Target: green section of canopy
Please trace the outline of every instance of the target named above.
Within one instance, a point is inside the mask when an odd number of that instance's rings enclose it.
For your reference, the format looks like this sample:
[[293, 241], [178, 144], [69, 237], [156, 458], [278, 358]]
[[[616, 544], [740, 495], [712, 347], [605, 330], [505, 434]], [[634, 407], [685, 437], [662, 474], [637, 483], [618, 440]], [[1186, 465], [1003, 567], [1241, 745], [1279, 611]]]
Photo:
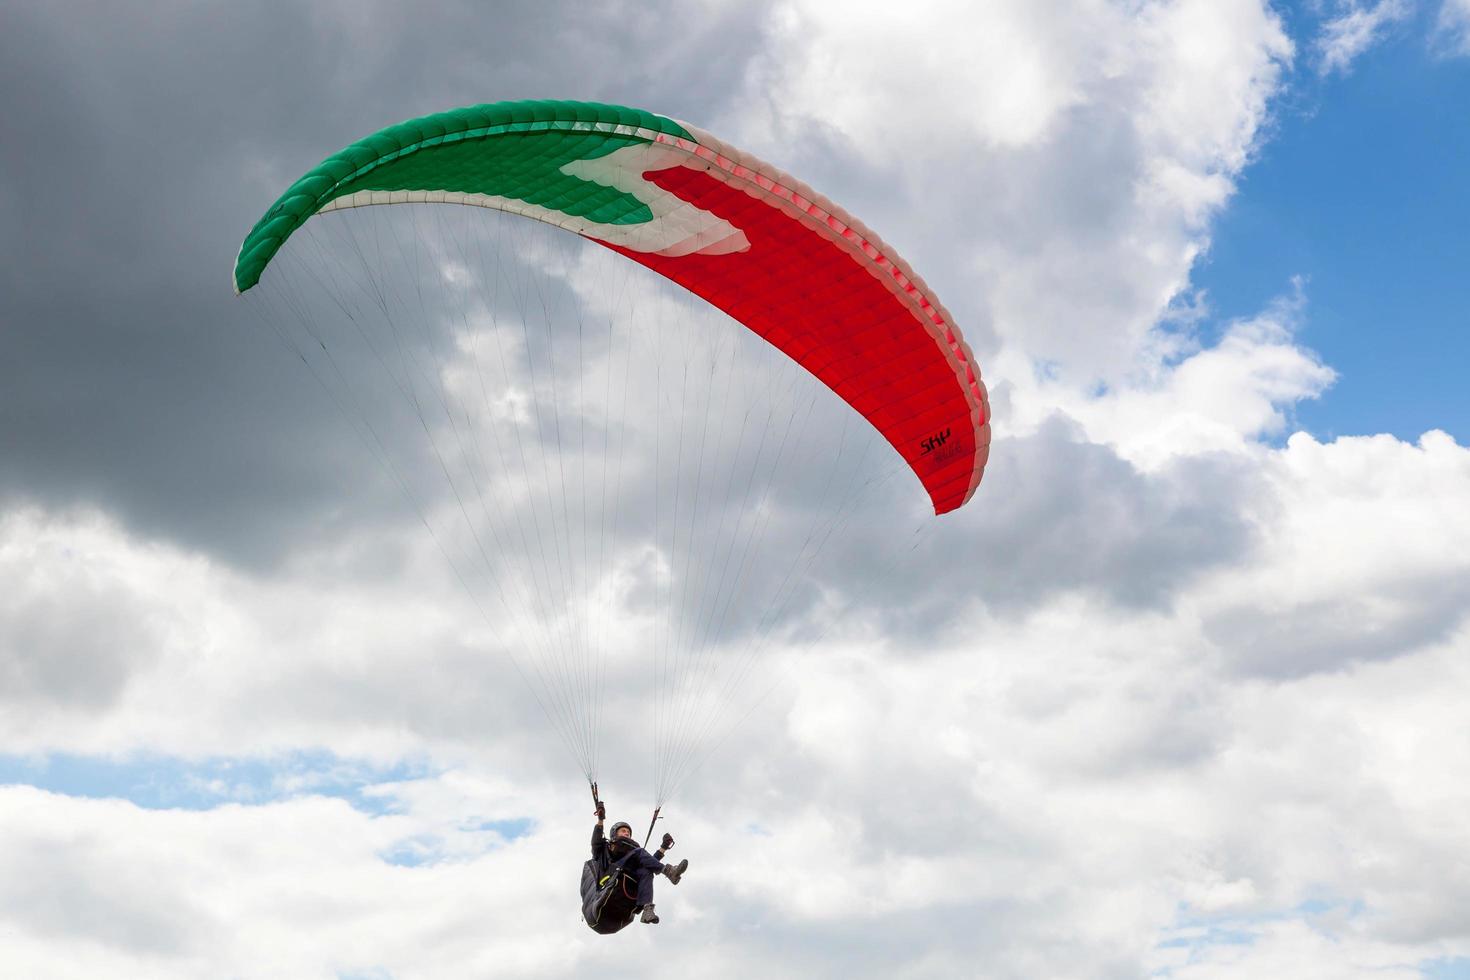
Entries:
[[250, 289], [287, 238], [330, 201], [361, 191], [439, 191], [507, 197], [601, 223], [630, 224], [652, 219], [646, 206], [630, 194], [561, 173], [560, 168], [572, 160], [596, 158], [631, 144], [649, 142], [635, 130], [651, 131], [692, 139], [689, 133], [672, 120], [640, 110], [596, 103], [539, 100], [486, 104], [439, 113], [393, 125], [332, 155], [292, 185], [254, 226], [241, 247], [234, 273], [236, 292]]

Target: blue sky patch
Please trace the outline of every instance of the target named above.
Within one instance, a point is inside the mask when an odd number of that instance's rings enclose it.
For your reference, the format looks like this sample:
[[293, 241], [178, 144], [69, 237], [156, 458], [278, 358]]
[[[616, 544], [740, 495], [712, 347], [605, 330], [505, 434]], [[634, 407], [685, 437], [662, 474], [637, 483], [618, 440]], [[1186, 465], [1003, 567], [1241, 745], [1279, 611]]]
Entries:
[[530, 818], [512, 818], [510, 819], [483, 821], [475, 829], [494, 832], [508, 842], [530, 834], [536, 823]]
[[1407, 22], [1394, 25], [1344, 72], [1320, 77], [1310, 16], [1297, 6], [1282, 11], [1299, 49], [1287, 91], [1276, 105], [1277, 124], [1254, 161], [1240, 175], [1237, 193], [1213, 224], [1211, 249], [1193, 272], [1194, 285], [1205, 289], [1215, 325], [1258, 314], [1273, 298], [1291, 294], [1293, 277], [1303, 277], [1306, 306], [1298, 338], [1340, 374], [1338, 380], [1320, 399], [1297, 406], [1296, 422], [1320, 438], [1388, 432], [1411, 442], [1428, 429], [1443, 428], [1462, 443], [1470, 439], [1470, 391], [1461, 378], [1470, 353], [1470, 277], [1465, 270], [1465, 229], [1470, 226], [1470, 196], [1464, 193], [1465, 160], [1470, 159], [1470, 126], [1457, 125], [1470, 101], [1470, 59], [1435, 57], [1431, 35], [1435, 5], [1429, 5]]
[[1424, 962], [1418, 965], [1426, 980], [1470, 980], [1470, 957], [1454, 957], [1452, 958], [1440, 958]]
[[198, 760], [149, 754], [116, 758], [59, 753], [41, 756], [0, 755], [0, 784], [20, 784], [74, 797], [123, 799], [145, 809], [208, 810], [228, 803], [257, 805], [305, 796], [321, 796], [343, 799], [360, 811], [376, 816], [394, 812], [398, 803], [392, 795], [371, 792], [377, 786], [431, 775], [427, 766], [402, 762], [387, 766], [340, 758], [328, 752], [313, 751], [263, 758], [209, 758]]

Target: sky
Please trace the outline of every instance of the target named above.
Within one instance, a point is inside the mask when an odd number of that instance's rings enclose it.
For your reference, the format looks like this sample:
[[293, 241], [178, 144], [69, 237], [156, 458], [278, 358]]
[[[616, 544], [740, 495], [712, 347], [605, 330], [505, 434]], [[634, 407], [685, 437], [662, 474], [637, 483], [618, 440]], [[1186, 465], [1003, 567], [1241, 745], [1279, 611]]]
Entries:
[[[1470, 4], [1459, 0], [910, 3], [728, 2], [601, 4], [30, 3], [0, 6], [0, 640], [0, 976], [397, 978], [691, 975], [714, 977], [1470, 978], [1470, 615], [1470, 405], [1460, 379], [1470, 287], [1456, 266], [1470, 205], [1463, 106], [1470, 103]], [[665, 808], [688, 875], [657, 890], [661, 923], [602, 938], [580, 923], [575, 889], [592, 817], [585, 779], [510, 656], [522, 635], [496, 622], [442, 540], [452, 492], [415, 464], [398, 480], [228, 278], [241, 238], [284, 188], [330, 153], [393, 122], [456, 106], [521, 98], [576, 98], [640, 107], [692, 123], [796, 175], [864, 220], [921, 272], [969, 339], [993, 396], [995, 440], [984, 483], [965, 509], [912, 531], [901, 480], [862, 500], [763, 637], [734, 725]], [[602, 728], [602, 789], [613, 819], [648, 820], [651, 716], [664, 694], [639, 665], [658, 585], [677, 578], [680, 543], [627, 531], [595, 609], [612, 658]], [[602, 315], [635, 338], [642, 322], [586, 285], [587, 261], [522, 239], [505, 259], [529, 283], [563, 286], [570, 317]], [[824, 518], [817, 482], [796, 482], [759, 510], [785, 541]], [[629, 508], [664, 491], [647, 453], [651, 429], [631, 429]], [[371, 409], [386, 451], [423, 463], [413, 429]], [[755, 629], [738, 614], [710, 640], [717, 657]]]

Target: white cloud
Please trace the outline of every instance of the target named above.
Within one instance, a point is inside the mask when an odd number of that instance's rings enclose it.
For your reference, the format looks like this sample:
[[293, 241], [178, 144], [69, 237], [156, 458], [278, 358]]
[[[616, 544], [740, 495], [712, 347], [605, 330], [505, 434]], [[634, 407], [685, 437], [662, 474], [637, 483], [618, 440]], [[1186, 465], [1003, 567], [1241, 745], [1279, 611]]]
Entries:
[[1126, 459], [1148, 470], [1177, 458], [1214, 453], [1252, 453], [1261, 439], [1285, 435], [1291, 406], [1303, 399], [1317, 397], [1334, 381], [1335, 373], [1311, 352], [1297, 345], [1292, 334], [1304, 301], [1300, 294], [1276, 302], [1256, 317], [1231, 323], [1215, 346], [1184, 351], [1179, 348], [1189, 342], [1174, 335], [1161, 335], [1153, 348], [1140, 352], [1131, 375], [1099, 395], [1030, 370], [1019, 357], [1003, 357], [1000, 375], [1010, 382], [1008, 426], [1027, 432], [1054, 412], [1063, 412], [1080, 422], [1091, 439], [1113, 447]]
[[1366, 7], [1358, 0], [1339, 0], [1336, 6], [1340, 13], [1324, 22], [1315, 44], [1318, 56], [1318, 70], [1323, 75], [1346, 72], [1357, 58], [1382, 39], [1391, 26], [1408, 18], [1413, 13], [1413, 3], [1409, 0], [1381, 0]]
[[[38, 977], [143, 976], [334, 977], [344, 975], [438, 976], [477, 973], [522, 976], [562, 976], [591, 946], [582, 935], [561, 943], [546, 942], [567, 903], [554, 901], [575, 876], [544, 873], [555, 850], [555, 838], [532, 836], [507, 845], [489, 834], [455, 827], [459, 842], [475, 845], [451, 860], [425, 867], [403, 867], [383, 861], [380, 854], [405, 837], [438, 829], [419, 812], [371, 818], [334, 799], [311, 798], [255, 807], [226, 806], [203, 812], [143, 810], [116, 800], [76, 800], [21, 787], [0, 787], [0, 824], [8, 844], [1, 857], [0, 914], [7, 936], [1, 959], [9, 975]], [[453, 802], [472, 812], [475, 801], [462, 784]]]
[[[1086, 35], [1102, 21], [1115, 30], [1120, 17], [1100, 4], [1086, 4], [1076, 19], [1057, 17], [1042, 4], [998, 4], [979, 17], [969, 4], [942, 0], [911, 9], [907, 16], [891, 17], [892, 8], [869, 0], [840, 7], [816, 3], [786, 3], [772, 20], [772, 35], [781, 55], [770, 65], [780, 84], [777, 121], [792, 122], [805, 115], [852, 137], [861, 152], [896, 156], [925, 155], [977, 138], [986, 146], [1021, 147], [1043, 139], [1059, 115], [1082, 100], [1079, 82], [1095, 71], [1102, 55]], [[921, 132], [938, 146], [910, 143], [897, 136]], [[1079, 49], [1094, 49], [1074, 66], [1062, 56]]]
[[[670, 821], [695, 869], [664, 905], [663, 933], [596, 942], [575, 919], [574, 873], [586, 828], [583, 792], [555, 761], [494, 780], [471, 774], [512, 761], [486, 744], [513, 738], [505, 726], [439, 731], [412, 705], [458, 711], [447, 689], [395, 686], [399, 707], [372, 692], [414, 668], [364, 639], [393, 627], [359, 603], [281, 602], [311, 580], [309, 571], [262, 593], [212, 568], [107, 534], [95, 520], [29, 514], [8, 526], [8, 547], [31, 555], [42, 578], [53, 577], [70, 541], [99, 568], [137, 568], [146, 552], [158, 578], [129, 573], [165, 609], [173, 596], [204, 597], [212, 624], [255, 621], [297, 629], [312, 619], [301, 647], [231, 655], [228, 663], [184, 657], [133, 677], [121, 702], [78, 743], [76, 725], [44, 726], [28, 745], [173, 744], [208, 731], [213, 751], [249, 752], [268, 726], [272, 740], [476, 760], [469, 768], [384, 787], [393, 813], [375, 818], [319, 797], [185, 814], [8, 789], [1, 811], [11, 861], [0, 903], [10, 942], [0, 962], [36, 976], [212, 974], [322, 976], [379, 966], [398, 976], [458, 974], [494, 961], [518, 976], [562, 975], [573, 968], [632, 976], [646, 957], [708, 975], [945, 975], [983, 954], [996, 977], [1141, 972], [1146, 964], [1188, 977], [1239, 964], [1307, 962], [1325, 933], [1339, 974], [1470, 949], [1452, 909], [1462, 907], [1465, 797], [1470, 747], [1461, 719], [1470, 641], [1464, 601], [1439, 608], [1440, 626], [1359, 659], [1282, 643], [1266, 671], [1248, 657], [1256, 641], [1221, 631], [1222, 610], [1240, 609], [1291, 628], [1301, 609], [1328, 595], [1361, 625], [1360, 606], [1413, 599], [1415, 583], [1469, 581], [1470, 525], [1454, 505], [1470, 491], [1470, 451], [1435, 433], [1411, 447], [1386, 436], [1321, 444], [1299, 435], [1263, 460], [1274, 492], [1254, 510], [1263, 548], [1179, 589], [1172, 610], [1126, 612], [1105, 601], [1061, 596], [1023, 615], [996, 616], [975, 603], [928, 651], [908, 650], [901, 636], [834, 641], [789, 663], [780, 702], [739, 736], [738, 747], [671, 809]], [[432, 642], [414, 654], [461, 685], [473, 669]], [[508, 846], [483, 823], [529, 815], [537, 829]], [[441, 584], [410, 605], [414, 624], [441, 621], [453, 606], [422, 605]], [[206, 669], [218, 679], [180, 700], [176, 675]], [[619, 780], [607, 785], [617, 815], [626, 815], [637, 789]], [[298, 691], [239, 681], [247, 671], [286, 677]], [[386, 855], [418, 851], [436, 859], [417, 868], [386, 864]], [[1191, 958], [1171, 959], [1156, 943], [1188, 940]], [[134, 881], [148, 881], [142, 908], [121, 899]], [[1244, 931], [1259, 937], [1244, 951], [1223, 934]], [[1221, 934], [1190, 932], [1204, 918]]]
[[729, 124], [747, 140], [835, 195], [847, 188], [870, 202], [857, 212], [898, 246], [930, 280], [984, 354], [1000, 343], [1051, 363], [1070, 376], [1110, 378], [1124, 371], [1164, 305], [1184, 289], [1192, 262], [1208, 245], [1207, 221], [1226, 202], [1267, 118], [1267, 106], [1293, 48], [1270, 9], [1256, 2], [1147, 3], [1130, 10], [1111, 4], [920, 5], [904, 17], [858, 17], [827, 4], [790, 2], [772, 35], [773, 50], [754, 66], [740, 113]]
[[[110, 755], [145, 750], [185, 756], [266, 752], [331, 743], [344, 753], [392, 757], [411, 751], [419, 735], [492, 725], [513, 739], [517, 723], [532, 706], [517, 707], [501, 663], [474, 654], [475, 627], [442, 557], [424, 535], [378, 543], [409, 558], [398, 580], [346, 584], [342, 571], [361, 559], [360, 553], [299, 553], [292, 573], [276, 581], [257, 580], [178, 549], [138, 539], [94, 511], [51, 514], [28, 507], [0, 518], [0, 672], [17, 682], [8, 684], [0, 733], [12, 753], [52, 750]], [[450, 679], [424, 667], [461, 659], [466, 672]]]
[[1461, 56], [1470, 56], [1470, 0], [1443, 0], [1436, 19], [1436, 31], [1437, 39], [1449, 53]]
[[1421, 980], [1426, 974], [1417, 961], [1405, 962], [1404, 951], [1395, 945], [1369, 942], [1342, 943], [1303, 920], [1276, 920], [1263, 922], [1227, 923], [1213, 934], [1219, 941], [1202, 945], [1197, 939], [1213, 935], [1203, 928], [1181, 929], [1172, 942], [1177, 944], [1158, 950], [1153, 958], [1157, 975], [1175, 980], [1226, 980], [1243, 976], [1289, 977], [1302, 980], [1375, 980]]
[[1206, 617], [1206, 628], [1216, 636], [1226, 654], [1243, 669], [1268, 675], [1331, 668], [1352, 659], [1390, 657], [1442, 641], [1461, 621], [1470, 598], [1470, 561], [1463, 556], [1463, 542], [1470, 541], [1470, 524], [1459, 505], [1470, 470], [1470, 453], [1442, 432], [1430, 432], [1415, 446], [1387, 436], [1342, 438], [1325, 445], [1300, 432], [1266, 461], [1275, 492], [1261, 559], [1229, 574], [1235, 581]]

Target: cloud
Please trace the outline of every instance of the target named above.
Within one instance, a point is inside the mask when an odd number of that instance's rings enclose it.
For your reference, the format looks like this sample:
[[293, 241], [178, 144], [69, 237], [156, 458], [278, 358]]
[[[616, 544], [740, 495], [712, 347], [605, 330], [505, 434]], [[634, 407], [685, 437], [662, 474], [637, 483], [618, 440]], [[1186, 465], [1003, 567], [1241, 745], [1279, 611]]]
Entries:
[[1390, 944], [1358, 943], [1345, 947], [1304, 920], [1274, 920], [1222, 925], [1214, 933], [1201, 928], [1185, 929], [1155, 956], [1157, 975], [1179, 980], [1204, 980], [1249, 975], [1301, 977], [1307, 979], [1388, 977], [1397, 980], [1418, 980], [1426, 975], [1420, 965], [1404, 962], [1402, 950]]
[[1346, 73], [1357, 58], [1379, 41], [1392, 26], [1407, 19], [1413, 13], [1413, 4], [1408, 0], [1382, 0], [1367, 6], [1355, 0], [1338, 0], [1335, 6], [1338, 13], [1324, 22], [1315, 45], [1318, 56], [1318, 72], [1325, 76], [1334, 73]]
[[[415, 869], [385, 861], [378, 853], [430, 827], [415, 816], [368, 817], [337, 801], [313, 798], [253, 807], [227, 806], [204, 812], [144, 811], [118, 800], [79, 801], [23, 788], [5, 787], [4, 830], [16, 848], [8, 848], [0, 908], [8, 926], [6, 968], [31, 976], [68, 977], [99, 969], [114, 975], [186, 976], [204, 974], [326, 976], [384, 971], [388, 976], [497, 967], [518, 976], [556, 976], [584, 957], [590, 944], [584, 939], [553, 945], [540, 938], [553, 927], [559, 878], [537, 872], [550, 842], [534, 837], [507, 844], [492, 833], [457, 829], [458, 843], [480, 842], [450, 862]], [[471, 920], [514, 920], [523, 938], [497, 937], [491, 949]], [[456, 800], [469, 813], [493, 786], [458, 783]]]
[[[708, 776], [690, 784], [669, 815], [697, 872], [663, 901], [680, 929], [658, 942], [663, 958], [693, 967], [716, 948], [720, 970], [839, 976], [860, 961], [880, 972], [939, 973], [983, 954], [1000, 977], [1073, 972], [1102, 961], [1120, 976], [1171, 961], [1179, 971], [1235, 961], [1234, 932], [1260, 933], [1274, 961], [1309, 955], [1312, 935], [1332, 934], [1344, 971], [1380, 963], [1390, 950], [1409, 963], [1469, 941], [1445, 907], [1456, 907], [1463, 828], [1442, 816], [1457, 784], [1441, 779], [1470, 759], [1459, 721], [1467, 644], [1464, 603], [1439, 609], [1446, 625], [1378, 655], [1290, 644], [1258, 652], [1259, 638], [1221, 634], [1218, 610], [1263, 608], [1319, 593], [1369, 603], [1436, 569], [1443, 583], [1461, 582], [1469, 531], [1453, 506], [1470, 484], [1468, 453], [1441, 434], [1410, 447], [1391, 438], [1288, 441], [1256, 488], [1248, 546], [1173, 584], [1169, 608], [1120, 608], [1109, 593], [1058, 592], [1021, 614], [987, 612], [984, 592], [918, 656], [892, 631], [866, 638], [846, 632], [783, 661], [781, 692]], [[208, 725], [220, 747], [258, 745], [261, 730], [285, 745], [321, 736], [391, 758], [416, 745], [472, 765], [384, 786], [391, 820], [306, 798], [202, 811], [195, 830], [180, 830], [170, 812], [108, 819], [115, 844], [71, 853], [88, 881], [146, 873], [160, 890], [141, 940], [107, 907], [67, 898], [64, 874], [51, 881], [60, 921], [11, 915], [22, 941], [8, 961], [26, 965], [60, 935], [90, 934], [100, 949], [72, 963], [141, 973], [135, 942], [148, 940], [151, 971], [251, 970], [251, 951], [268, 943], [283, 971], [316, 976], [324, 950], [352, 950], [352, 968], [447, 970], [479, 961], [465, 936], [515, 956], [524, 975], [553, 974], [613, 953], [579, 944], [568, 882], [540, 881], [580, 846], [584, 802], [563, 779], [554, 746], [516, 741], [514, 727], [544, 731], [534, 712], [515, 722], [474, 681], [476, 668], [424, 628], [453, 618], [435, 609], [455, 593], [442, 578], [419, 598], [392, 587], [421, 635], [408, 660], [396, 652], [389, 619], [298, 580], [265, 590], [232, 578], [216, 590], [230, 603], [283, 604], [274, 614], [209, 612], [209, 623], [278, 621], [301, 637], [257, 645], [218, 689], [179, 700], [171, 678], [190, 658], [133, 679], [127, 705], [91, 725], [92, 737], [119, 746], [128, 730], [148, 732], [147, 744], [184, 746]], [[180, 845], [238, 896], [221, 907], [195, 879], [156, 874], [124, 844], [137, 833], [184, 840], [198, 832], [201, 843]], [[216, 573], [201, 563], [161, 561], [155, 572], [186, 597]], [[238, 822], [265, 818], [277, 849], [240, 864]], [[90, 826], [75, 800], [48, 796], [34, 827]], [[320, 883], [306, 901], [268, 902], [289, 867]], [[1153, 950], [1152, 936], [1190, 936], [1191, 960], [1183, 965]], [[509, 844], [486, 824], [524, 815], [535, 830]], [[637, 781], [619, 776], [604, 783], [618, 813], [627, 813]], [[290, 917], [320, 924], [311, 948], [281, 937]], [[513, 921], [494, 883], [530, 880]], [[1354, 913], [1338, 920], [1297, 908], [1326, 894]], [[219, 919], [200, 941], [179, 938], [201, 920], [197, 902]], [[51, 540], [96, 533], [86, 522], [50, 525]], [[30, 745], [55, 744], [70, 725], [29, 733]], [[509, 774], [496, 788], [475, 788], [487, 766]], [[1088, 922], [1054, 943], [1047, 922]], [[91, 915], [116, 918], [117, 934], [85, 925]], [[32, 826], [9, 831], [46, 855]], [[424, 960], [424, 929], [445, 937]], [[731, 814], [758, 826], [731, 837]], [[1189, 933], [1201, 915], [1220, 931]], [[629, 734], [647, 723], [620, 712]], [[10, 896], [31, 909], [40, 895]]]
[[1449, 53], [1457, 55], [1470, 55], [1470, 4], [1463, 0], [1444, 0], [1439, 9], [1435, 26], [1436, 39]]
[[1443, 432], [1430, 432], [1414, 446], [1387, 436], [1341, 438], [1325, 445], [1300, 432], [1269, 462], [1276, 512], [1267, 518], [1272, 529], [1262, 537], [1266, 553], [1223, 594], [1235, 594], [1209, 614], [1205, 626], [1240, 670], [1270, 676], [1336, 668], [1355, 660], [1397, 656], [1441, 642], [1465, 621], [1467, 570], [1462, 543], [1470, 539], [1470, 528], [1452, 503], [1470, 472], [1470, 453]]
[[[516, 742], [527, 718], [541, 716], [512, 683], [507, 663], [485, 655], [479, 639], [461, 632], [464, 600], [429, 543], [417, 538], [406, 551], [424, 561], [426, 605], [397, 579], [375, 598], [373, 588], [347, 587], [337, 572], [342, 554], [304, 554], [295, 574], [278, 582], [252, 579], [193, 554], [131, 536], [96, 513], [49, 514], [29, 510], [5, 519], [2, 554], [26, 558], [0, 563], [8, 603], [0, 607], [0, 664], [19, 684], [7, 687], [7, 709], [0, 719], [8, 750], [114, 754], [145, 750], [189, 756], [231, 754], [247, 743], [258, 753], [333, 743], [355, 726], [367, 738], [349, 751], [370, 756], [414, 751], [381, 725], [442, 731], [490, 726]], [[134, 626], [101, 634], [81, 627], [110, 619]], [[78, 616], [76, 629], [61, 629], [60, 605]], [[452, 676], [438, 673], [451, 660], [463, 667]]]
[[[333, 150], [393, 122], [450, 106], [512, 98], [569, 97], [638, 103], [681, 117], [705, 118], [737, 80], [760, 23], [750, 5], [627, 5], [474, 11], [452, 2], [425, 7], [417, 17], [382, 3], [364, 10], [282, 3], [250, 14], [215, 5], [170, 5], [149, 25], [108, 4], [15, 10], [0, 45], [7, 89], [17, 93], [6, 108], [6, 129], [48, 135], [0, 147], [0, 320], [0, 386], [7, 394], [0, 434], [7, 448], [0, 497], [103, 507], [146, 532], [262, 567], [283, 559], [286, 541], [335, 537], [363, 521], [408, 521], [397, 487], [380, 480], [372, 459], [342, 433], [337, 411], [230, 291], [227, 276], [244, 233], [283, 188]], [[655, 23], [680, 44], [647, 43]], [[344, 480], [360, 490], [349, 503], [339, 493]]]
[[[962, 622], [976, 602], [997, 613], [1014, 614], [1077, 592], [1097, 595], [1127, 607], [1167, 608], [1194, 577], [1241, 559], [1249, 551], [1255, 530], [1239, 513], [1239, 505], [1261, 491], [1253, 467], [1225, 454], [1201, 451], [1147, 472], [1110, 447], [1088, 439], [1076, 421], [1060, 413], [1048, 417], [1032, 432], [1000, 439], [993, 443], [989, 476], [972, 507], [922, 528], [909, 548], [882, 529], [882, 517], [902, 503], [890, 496], [874, 500], [840, 539], [831, 543], [815, 574], [837, 585], [856, 606], [879, 611], [884, 632], [892, 637], [932, 637]], [[884, 554], [884, 563], [875, 569], [863, 556]]]
[[1295, 341], [1294, 330], [1306, 302], [1298, 283], [1294, 294], [1274, 301], [1259, 315], [1227, 324], [1217, 343], [1205, 347], [1189, 333], [1159, 331], [1134, 361], [1130, 376], [1112, 388], [1083, 390], [1007, 357], [1009, 389], [1006, 402], [1015, 425], [1026, 429], [1059, 409], [1078, 419], [1092, 440], [1115, 447], [1120, 454], [1146, 470], [1175, 459], [1211, 453], [1250, 454], [1262, 439], [1279, 438], [1289, 427], [1292, 407], [1301, 400], [1318, 397], [1335, 379], [1335, 372]]
[[153, 596], [138, 587], [148, 577], [145, 568], [111, 564], [85, 533], [62, 538], [39, 531], [36, 513], [12, 513], [0, 521], [0, 580], [9, 583], [0, 610], [0, 697], [14, 712], [58, 712], [76, 719], [89, 712], [104, 711], [120, 698], [132, 672], [145, 669], [155, 658], [163, 630]]
[[871, 201], [868, 223], [888, 237], [922, 270], [963, 325], [990, 372], [997, 347], [1022, 352], [1082, 381], [1116, 377], [1145, 342], [1161, 306], [1183, 291], [1192, 262], [1208, 245], [1207, 221], [1224, 205], [1268, 118], [1267, 106], [1294, 51], [1278, 19], [1265, 6], [1252, 3], [1148, 4], [1133, 17], [1110, 5], [989, 4], [985, 9], [933, 3], [909, 18], [835, 16], [824, 4], [785, 4], [772, 29], [772, 49], [755, 60], [747, 88], [750, 97], [730, 119], [730, 129], [839, 198]]

